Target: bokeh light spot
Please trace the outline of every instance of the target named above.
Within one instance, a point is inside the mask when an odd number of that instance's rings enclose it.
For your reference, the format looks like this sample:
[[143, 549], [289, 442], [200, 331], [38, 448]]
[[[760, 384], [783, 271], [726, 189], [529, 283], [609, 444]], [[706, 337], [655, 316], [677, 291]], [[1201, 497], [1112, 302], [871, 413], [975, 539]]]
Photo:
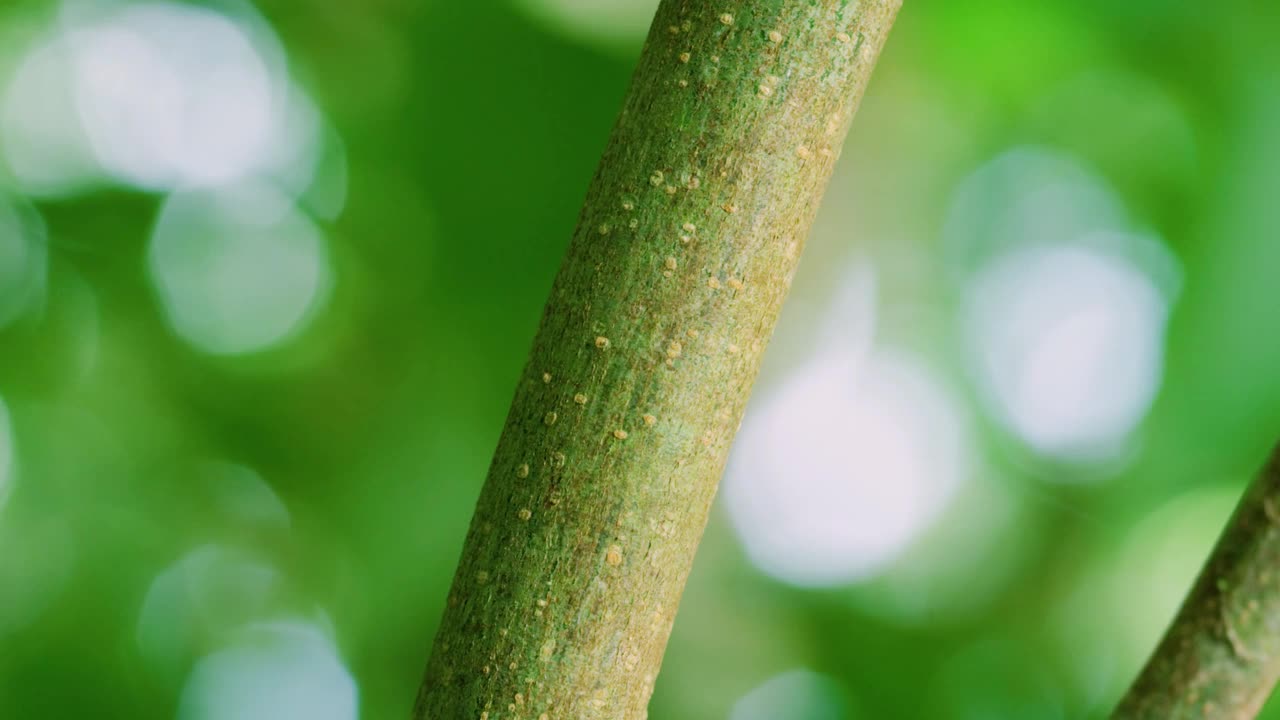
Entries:
[[276, 98], [267, 66], [244, 31], [221, 14], [194, 6], [170, 4], [146, 4], [127, 7], [105, 21], [72, 33], [76, 100], [83, 123], [99, 161], [110, 174], [140, 186], [160, 189], [183, 185], [222, 183], [244, 177], [265, 158], [273, 140]]
[[238, 354], [266, 349], [295, 333], [327, 297], [330, 275], [326, 245], [318, 227], [279, 192], [262, 184], [248, 184], [215, 191], [175, 192], [163, 206], [151, 242], [149, 253], [151, 275], [174, 332], [201, 350], [216, 354]]
[[1174, 615], [1240, 497], [1240, 488], [1220, 485], [1195, 489], [1175, 496], [1136, 522], [1117, 550], [1112, 543], [1099, 550], [1099, 563], [1071, 584], [1074, 590], [1063, 598], [1054, 626], [1080, 693], [1098, 711], [1108, 710], [1140, 669]]
[[11, 489], [15, 472], [16, 463], [12, 425], [9, 409], [2, 396], [0, 398], [0, 511], [2, 511], [11, 493]]
[[518, 0], [515, 4], [531, 17], [549, 29], [579, 41], [603, 47], [634, 47], [640, 44], [653, 20], [659, 0]]
[[332, 219], [343, 208], [346, 190], [345, 154], [340, 140], [307, 95], [292, 83], [278, 38], [249, 5], [226, 3], [227, 14], [207, 7], [173, 3], [99, 3], [64, 0], [58, 24], [23, 57], [5, 90], [0, 111], [0, 148], [22, 191], [35, 196], [71, 195], [107, 180], [155, 191], [227, 185], [253, 178], [267, 178], [292, 197], [311, 195], [306, 204], [315, 215]]
[[207, 462], [203, 469], [212, 486], [212, 493], [218, 507], [240, 527], [270, 530], [288, 530], [291, 525], [290, 513], [282, 500], [272, 487], [253, 469], [240, 465], [223, 462]]
[[162, 676], [170, 676], [185, 669], [200, 652], [219, 643], [235, 628], [259, 617], [266, 609], [279, 583], [279, 574], [275, 569], [245, 552], [215, 545], [206, 545], [194, 549], [158, 575], [149, 588], [143, 602], [137, 628], [137, 639], [141, 653], [152, 669]]
[[237, 643], [204, 658], [195, 666], [182, 693], [177, 717], [181, 720], [355, 720], [358, 712], [357, 689], [354, 679], [342, 663], [334, 646], [324, 632], [309, 623], [291, 620], [256, 624], [244, 629]]
[[[1135, 231], [1121, 200], [1103, 180], [1070, 155], [1035, 147], [1019, 147], [1004, 153], [971, 173], [958, 187], [947, 216], [944, 245], [947, 267], [961, 295], [961, 327], [968, 364], [986, 409], [995, 420], [1035, 452], [1056, 460], [1099, 462], [1123, 456], [1133, 432], [1145, 417], [1162, 379], [1165, 330], [1171, 306], [1181, 287], [1181, 266], [1158, 238]], [[1080, 474], [1057, 474], [1062, 477], [1088, 477]]]
[[965, 433], [959, 413], [949, 393], [918, 358], [902, 352], [879, 350], [859, 364], [847, 354], [828, 352], [799, 367], [775, 392], [768, 394], [747, 414], [724, 481], [729, 515], [751, 559], [770, 576], [799, 586], [830, 586], [863, 579], [889, 566], [938, 516], [966, 476], [968, 463]]
[[1123, 230], [1128, 228], [1127, 214], [1120, 199], [1103, 180], [1069, 155], [1033, 146], [1015, 148], [999, 155], [967, 176], [956, 190], [946, 214], [943, 249], [948, 271], [962, 283], [1000, 254], [1030, 243], [1049, 244], [1068, 243], [1093, 232]]
[[24, 202], [9, 198], [0, 192], [0, 328], [4, 327], [28, 311], [43, 305], [47, 284], [47, 241], [43, 223], [36, 211]]
[[42, 618], [67, 589], [75, 568], [76, 553], [74, 529], [64, 518], [47, 513], [29, 512], [15, 499], [13, 504], [0, 515], [0, 589], [0, 641], [11, 647], [7, 635], [25, 630]]
[[268, 162], [268, 175], [287, 193], [299, 199], [299, 203], [310, 215], [327, 220], [336, 219], [345, 207], [348, 184], [348, 170], [345, 146], [337, 132], [331, 127], [309, 96], [295, 87], [289, 97], [287, 106], [282, 116], [282, 126]]
[[774, 676], [741, 697], [734, 705], [729, 716], [729, 720], [776, 720], [780, 718], [791, 720], [843, 720], [849, 716], [848, 705], [839, 685], [828, 677], [803, 669], [796, 669]]
[[1061, 245], [1035, 245], [1012, 251], [994, 261], [975, 278], [964, 303], [964, 333], [979, 385], [998, 418], [1033, 449], [1056, 458], [1104, 458], [1118, 453], [1122, 442], [1146, 415], [1162, 377], [1164, 333], [1168, 310], [1164, 296], [1147, 275], [1124, 257], [1086, 244]]
[[55, 374], [69, 385], [79, 384], [92, 376], [100, 360], [104, 330], [102, 322], [102, 309], [98, 293], [86, 278], [68, 264], [57, 267], [58, 272], [50, 274], [47, 301], [40, 319], [40, 329], [57, 346], [57, 352], [46, 357], [44, 364], [50, 374]]
[[69, 42], [63, 36], [51, 36], [33, 46], [11, 76], [0, 101], [0, 144], [6, 164], [23, 192], [33, 196], [57, 196], [77, 191], [100, 177], [98, 166], [78, 116], [71, 82], [73, 61]]

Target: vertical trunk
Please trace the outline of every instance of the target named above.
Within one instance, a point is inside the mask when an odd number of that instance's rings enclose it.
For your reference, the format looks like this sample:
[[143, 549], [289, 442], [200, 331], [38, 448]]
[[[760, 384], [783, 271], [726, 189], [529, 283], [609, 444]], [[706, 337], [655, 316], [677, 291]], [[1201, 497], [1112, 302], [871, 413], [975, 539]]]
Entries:
[[578, 226], [554, 286], [475, 513], [414, 711], [418, 720], [643, 718], [686, 580], [729, 449], [764, 350], [852, 116], [901, 0], [662, 0], [628, 95], [587, 197]]
[[1169, 630], [1112, 717], [1124, 720], [1243, 719], [1256, 717], [1280, 677], [1280, 447], [1246, 492]]

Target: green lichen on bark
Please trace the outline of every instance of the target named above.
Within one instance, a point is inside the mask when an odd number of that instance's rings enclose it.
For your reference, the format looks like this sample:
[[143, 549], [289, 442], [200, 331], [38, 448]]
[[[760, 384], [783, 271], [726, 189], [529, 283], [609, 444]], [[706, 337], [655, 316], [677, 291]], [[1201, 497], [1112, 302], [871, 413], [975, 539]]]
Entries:
[[1256, 717], [1280, 677], [1280, 448], [1276, 449], [1267, 465], [1246, 492], [1170, 628], [1113, 715], [1118, 720], [1239, 720]]
[[587, 197], [577, 229], [554, 286], [473, 518], [413, 716], [421, 720], [576, 720], [580, 718], [643, 718], [680, 598], [730, 446], [775, 321], [852, 116], [901, 0], [663, 0], [645, 44], [628, 95]]

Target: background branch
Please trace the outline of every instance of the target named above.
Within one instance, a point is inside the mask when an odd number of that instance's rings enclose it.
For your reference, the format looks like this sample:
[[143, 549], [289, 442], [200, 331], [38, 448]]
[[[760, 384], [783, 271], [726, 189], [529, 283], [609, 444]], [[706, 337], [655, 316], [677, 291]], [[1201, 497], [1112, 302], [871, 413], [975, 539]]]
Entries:
[[1280, 676], [1280, 448], [1276, 450], [1264, 470], [1256, 477], [1238, 506], [1184, 604], [1159, 645], [1113, 715], [1122, 720], [1172, 720], [1196, 718], [1242, 719], [1255, 717], [1265, 703]]

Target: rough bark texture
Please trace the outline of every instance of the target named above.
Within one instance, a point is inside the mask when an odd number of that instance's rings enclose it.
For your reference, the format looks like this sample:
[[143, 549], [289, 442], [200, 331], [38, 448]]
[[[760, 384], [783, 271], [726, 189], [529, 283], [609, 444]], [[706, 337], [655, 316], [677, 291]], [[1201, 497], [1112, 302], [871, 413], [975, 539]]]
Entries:
[[413, 715], [420, 720], [565, 720], [583, 718], [643, 718], [682, 592], [743, 407], [851, 118], [901, 0], [663, 0], [553, 290], [475, 513]]
[[1112, 716], [1122, 720], [1243, 719], [1256, 717], [1280, 676], [1280, 447], [1247, 491], [1178, 614], [1154, 654]]

